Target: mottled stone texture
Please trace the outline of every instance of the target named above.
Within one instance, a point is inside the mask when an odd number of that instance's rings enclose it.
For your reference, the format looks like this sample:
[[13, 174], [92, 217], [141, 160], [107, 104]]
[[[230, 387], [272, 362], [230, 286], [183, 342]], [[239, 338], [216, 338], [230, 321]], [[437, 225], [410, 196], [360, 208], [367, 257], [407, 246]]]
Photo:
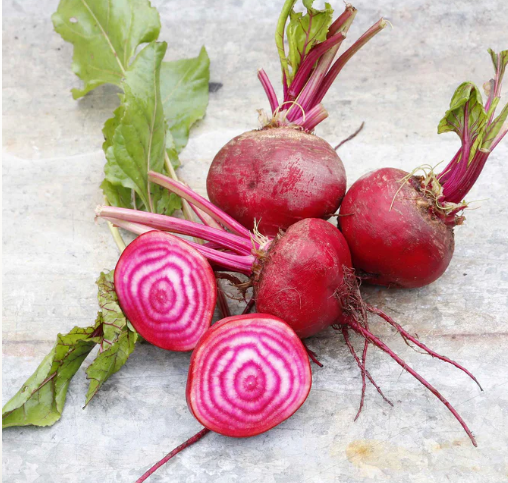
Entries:
[[[456, 255], [442, 279], [424, 289], [404, 291], [364, 288], [365, 298], [390, 314], [434, 348], [460, 361], [480, 379], [486, 392], [481, 393], [463, 373], [410, 349], [377, 318], [371, 328], [449, 397], [475, 432], [480, 447], [473, 449], [459, 425], [439, 402], [379, 351], [370, 350], [369, 368], [396, 406], [390, 409], [369, 386], [364, 414], [353, 424], [361, 386], [359, 372], [342, 341], [331, 329], [308, 342], [325, 366], [314, 370], [314, 386], [308, 401], [295, 416], [269, 433], [248, 440], [233, 440], [212, 434], [153, 476], [152, 482], [329, 482], [498, 483], [508, 478], [507, 304], [508, 282], [508, 241], [506, 189], [508, 146], [506, 142], [498, 148], [468, 199], [479, 200], [478, 210], [468, 212], [466, 224], [456, 230]], [[37, 366], [59, 332], [93, 322], [97, 308], [94, 281], [100, 270], [113, 268], [118, 253], [104, 225], [94, 223], [94, 208], [101, 200], [99, 185], [103, 163], [101, 127], [117, 104], [116, 88], [102, 87], [76, 103], [68, 91], [79, 82], [70, 69], [72, 49], [53, 32], [50, 18], [57, 0], [5, 0], [3, 7], [3, 310], [3, 401], [8, 400]], [[362, 0], [355, 5], [360, 11], [349, 37], [354, 38], [383, 14], [393, 23], [350, 63], [324, 102], [331, 115], [318, 132], [332, 144], [348, 136], [365, 119], [365, 131], [339, 151], [351, 182], [370, 169], [387, 165], [405, 169], [449, 159], [458, 145], [454, 134], [437, 136], [436, 127], [456, 86], [468, 78], [481, 85], [492, 73], [486, 48], [506, 49], [507, 2], [501, 0], [441, 2], [427, 0]], [[51, 428], [12, 428], [3, 432], [3, 477], [5, 482], [132, 482], [150, 464], [200, 429], [183, 399], [189, 354], [172, 354], [141, 344], [121, 372], [111, 378], [86, 410], [82, 410], [87, 385], [83, 368], [71, 383], [63, 419]], [[196, 55], [205, 43], [211, 59], [214, 87], [206, 119], [196, 127], [182, 157], [182, 177], [203, 194], [208, 164], [220, 147], [235, 135], [257, 126], [257, 108], [268, 106], [255, 74], [262, 65], [275, 83], [280, 78], [272, 32], [282, 1], [230, 0], [154, 1], [162, 16], [162, 38], [169, 42], [167, 60]]]

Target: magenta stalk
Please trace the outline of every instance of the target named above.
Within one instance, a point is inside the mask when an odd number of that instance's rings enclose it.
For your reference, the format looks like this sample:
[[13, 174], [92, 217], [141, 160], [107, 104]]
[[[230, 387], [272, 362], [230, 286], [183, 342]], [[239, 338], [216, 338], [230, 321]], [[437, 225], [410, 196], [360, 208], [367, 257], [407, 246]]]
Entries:
[[315, 95], [312, 102], [312, 106], [320, 103], [342, 69], [358, 50], [359, 50], [378, 33], [385, 28], [387, 22], [382, 18], [366, 32], [347, 50], [341, 55], [330, 69], [326, 75]]
[[155, 214], [136, 210], [106, 206], [102, 206], [97, 209], [97, 216], [114, 220], [124, 221], [136, 223], [164, 231], [201, 238], [208, 241], [215, 242], [224, 247], [239, 253], [250, 254], [252, 247], [251, 241], [236, 235], [228, 233], [223, 230], [219, 230], [192, 222], [164, 215]]
[[251, 235], [250, 232], [244, 227], [231, 217], [215, 206], [203, 197], [194, 192], [181, 183], [177, 182], [170, 178], [154, 171], [150, 171], [148, 174], [149, 180], [177, 194], [182, 198], [194, 205], [210, 216], [218, 222], [236, 234], [250, 239]]
[[263, 69], [258, 69], [258, 78], [261, 83], [269, 101], [272, 112], [272, 115], [276, 111], [279, 104], [275, 91], [266, 73]]
[[[238, 255], [224, 252], [207, 245], [194, 242], [189, 239], [184, 241], [198, 251], [210, 261], [214, 262], [224, 268], [242, 273], [247, 275], [251, 275], [253, 265], [256, 259], [253, 255]], [[138, 235], [153, 231], [155, 228], [138, 223], [134, 223], [110, 217], [101, 217], [119, 227]], [[157, 231], [166, 231], [164, 230], [155, 229]]]
[[203, 428], [203, 429], [173, 450], [169, 453], [162, 459], [143, 474], [140, 478], [136, 480], [136, 483], [142, 483], [148, 479], [153, 473], [167, 462], [183, 450], [192, 445], [198, 441], [211, 431], [207, 428]]

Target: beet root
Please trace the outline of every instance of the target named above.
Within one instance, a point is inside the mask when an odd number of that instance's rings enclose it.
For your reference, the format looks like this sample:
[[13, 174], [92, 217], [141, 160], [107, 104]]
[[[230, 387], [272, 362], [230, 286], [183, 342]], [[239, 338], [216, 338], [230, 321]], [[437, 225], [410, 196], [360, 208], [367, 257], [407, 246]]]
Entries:
[[290, 417], [305, 402], [311, 387], [311, 370], [305, 347], [288, 324], [274, 316], [263, 314], [229, 316], [211, 327], [201, 339], [192, 355], [187, 386], [187, 402], [192, 413], [207, 429], [230, 437], [251, 437], [267, 431]]
[[206, 258], [184, 241], [170, 234], [158, 231], [151, 231], [140, 236], [130, 244], [122, 254], [116, 266], [114, 276], [115, 287], [122, 310], [140, 335], [149, 342], [163, 349], [178, 351], [188, 351], [193, 349], [204, 332], [210, 327], [216, 301], [217, 288], [213, 271]]
[[414, 288], [424, 286], [433, 282], [443, 274], [451, 261], [454, 249], [453, 227], [444, 223], [442, 219], [433, 212], [432, 200], [426, 197], [419, 187], [418, 177], [412, 177], [402, 170], [391, 168], [384, 168], [368, 174], [357, 180], [348, 191], [341, 206], [339, 221], [340, 228], [350, 248], [354, 267], [361, 278], [369, 283], [393, 287]]
[[342, 162], [332, 147], [325, 140], [294, 128], [280, 127], [247, 132], [235, 138], [223, 147], [215, 157], [208, 174], [207, 183], [207, 192], [211, 201], [246, 227], [252, 230], [256, 220], [260, 232], [266, 235], [276, 235], [280, 229], [284, 230], [294, 223], [305, 218], [328, 218], [338, 209], [346, 189], [346, 175]]
[[337, 288], [343, 285], [344, 267], [351, 267], [351, 259], [347, 245], [340, 233], [332, 224], [320, 219], [305, 219], [291, 226], [283, 236], [274, 241], [265, 258], [261, 260], [262, 268], [254, 284], [256, 295], [256, 307], [259, 312], [273, 314], [286, 321], [302, 339], [315, 334], [342, 319], [342, 307], [336, 296]]

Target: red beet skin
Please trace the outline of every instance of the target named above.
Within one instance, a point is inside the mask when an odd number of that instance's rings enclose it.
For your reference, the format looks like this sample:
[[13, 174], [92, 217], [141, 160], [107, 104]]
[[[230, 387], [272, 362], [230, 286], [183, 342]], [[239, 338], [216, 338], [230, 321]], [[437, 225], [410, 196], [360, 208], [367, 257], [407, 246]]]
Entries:
[[392, 168], [383, 168], [364, 176], [355, 182], [346, 195], [341, 207], [339, 221], [341, 230], [350, 248], [354, 267], [361, 278], [370, 283], [394, 287], [415, 288], [430, 284], [441, 276], [449, 265], [454, 249], [454, 239], [452, 227], [446, 225], [430, 211], [432, 202], [416, 189], [417, 184], [413, 178], [403, 183], [403, 178], [409, 174], [404, 171]]
[[319, 332], [329, 326], [342, 321], [342, 308], [337, 292], [344, 288], [344, 267], [351, 268], [351, 257], [344, 236], [331, 224], [321, 219], [305, 219], [290, 227], [282, 237], [275, 241], [263, 263], [260, 275], [255, 283], [256, 295], [256, 305], [259, 312], [274, 314], [287, 322], [301, 338], [308, 337]]
[[216, 283], [213, 271], [206, 258], [184, 241], [172, 235], [158, 231], [151, 231], [136, 238], [123, 252], [116, 266], [114, 276], [115, 289], [122, 309], [128, 319], [144, 339], [160, 348], [177, 351], [188, 351], [193, 349], [202, 335], [210, 326], [216, 302]]
[[314, 135], [292, 128], [266, 128], [261, 130], [247, 132], [235, 138], [223, 147], [215, 157], [208, 174], [207, 183], [208, 196], [212, 202], [249, 229], [253, 229], [255, 220], [259, 222], [259, 231], [266, 235], [276, 235], [280, 229], [284, 230], [294, 223], [305, 218], [327, 218], [337, 210], [346, 191], [346, 177], [343, 164], [333, 148], [324, 140]]
[[309, 394], [312, 377], [306, 349], [294, 331], [283, 321], [274, 316], [263, 314], [253, 314], [228, 317], [213, 325], [200, 340], [191, 357], [186, 394], [189, 408], [194, 416], [208, 429], [227, 436], [236, 437], [249, 437], [265, 432], [289, 418], [303, 403]]

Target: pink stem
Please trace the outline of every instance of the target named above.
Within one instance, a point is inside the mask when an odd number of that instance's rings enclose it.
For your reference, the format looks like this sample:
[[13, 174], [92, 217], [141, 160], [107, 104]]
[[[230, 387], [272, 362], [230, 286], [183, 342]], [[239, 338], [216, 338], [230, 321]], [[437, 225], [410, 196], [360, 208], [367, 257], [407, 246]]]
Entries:
[[258, 77], [264, 89], [270, 103], [272, 114], [275, 112], [279, 105], [277, 97], [274, 89], [266, 73], [263, 69], [258, 69]]
[[305, 120], [301, 125], [305, 131], [311, 131], [321, 122], [328, 117], [328, 113], [322, 104], [318, 104], [311, 109], [307, 116]]
[[303, 87], [304, 87], [315, 64], [321, 56], [331, 48], [344, 40], [345, 36], [341, 31], [317, 45], [310, 50], [305, 59], [300, 65], [292, 83], [288, 90], [287, 99], [284, 101], [290, 101], [295, 99], [299, 94]]
[[218, 223], [209, 215], [203, 211], [192, 204], [190, 204], [190, 206], [193, 210], [199, 219], [204, 225], [215, 228], [220, 230], [224, 230], [224, 228]]
[[[192, 246], [210, 261], [214, 262], [224, 268], [233, 270], [248, 275], [252, 274], [252, 266], [255, 261], [255, 257], [251, 255], [238, 255], [216, 250], [217, 245], [208, 243], [204, 244], [197, 243], [186, 239], [185, 242]], [[138, 235], [154, 230], [154, 228], [144, 225], [138, 223], [134, 223], [121, 220], [115, 218], [103, 217], [105, 220], [109, 221], [115, 225]]]
[[194, 192], [180, 182], [177, 182], [170, 178], [154, 171], [150, 171], [148, 176], [151, 181], [177, 194], [209, 215], [218, 222], [238, 235], [251, 240], [251, 233], [239, 223], [231, 217], [215, 206], [203, 197]]
[[248, 275], [252, 275], [252, 268], [255, 261], [255, 257], [251, 255], [237, 255], [215, 250], [200, 244], [185, 240], [188, 243], [192, 246], [209, 260], [228, 270], [234, 271]]
[[[308, 81], [298, 96], [297, 101], [304, 111], [310, 110], [312, 100], [320, 86], [331, 64], [342, 43], [342, 39], [338, 44], [333, 47], [321, 57], [315, 69], [312, 73]], [[299, 111], [292, 109], [287, 118], [292, 122], [297, 115]]]
[[351, 5], [347, 4], [345, 10], [330, 26], [327, 34], [327, 38], [329, 38], [335, 34], [340, 30], [343, 32], [347, 31], [350, 27], [344, 28], [344, 24], [351, 19], [351, 23], [356, 13], [356, 8]]
[[250, 254], [252, 246], [250, 241], [238, 236], [193, 222], [168, 216], [144, 212], [136, 210], [106, 206], [102, 206], [97, 210], [97, 215], [104, 218], [110, 218], [114, 220], [121, 220], [145, 225], [149, 227], [171, 232], [200, 238], [217, 243], [222, 246], [241, 253]]
[[477, 445], [476, 441], [472, 433], [462, 418], [448, 401], [442, 396], [440, 392], [436, 389], [415, 371], [383, 342], [369, 331], [355, 321], [351, 320], [348, 322], [352, 329], [359, 333], [389, 355], [393, 359], [406, 371], [416, 379], [425, 387], [430, 391], [443, 403], [459, 422], [469, 437], [473, 445], [476, 447]]
[[386, 26], [386, 20], [381, 19], [370, 28], [347, 50], [341, 55], [327, 73], [320, 87], [313, 100], [311, 105], [314, 106], [320, 103], [336, 78], [342, 69], [355, 53]]
[[382, 318], [398, 331], [405, 339], [407, 339], [420, 348], [427, 352], [430, 356], [438, 359], [448, 363], [459, 369], [465, 373], [477, 384], [479, 388], [483, 391], [482, 387], [476, 378], [466, 369], [462, 366], [456, 362], [450, 359], [435, 352], [417, 339], [404, 329], [396, 322], [384, 312], [372, 306], [367, 305], [367, 310], [372, 313], [376, 314]]
[[185, 442], [173, 450], [141, 476], [135, 483], [142, 483], [148, 479], [156, 470], [162, 466], [172, 458], [186, 448], [190, 446], [198, 441], [211, 431], [207, 428], [203, 428], [203, 429], [189, 439]]

